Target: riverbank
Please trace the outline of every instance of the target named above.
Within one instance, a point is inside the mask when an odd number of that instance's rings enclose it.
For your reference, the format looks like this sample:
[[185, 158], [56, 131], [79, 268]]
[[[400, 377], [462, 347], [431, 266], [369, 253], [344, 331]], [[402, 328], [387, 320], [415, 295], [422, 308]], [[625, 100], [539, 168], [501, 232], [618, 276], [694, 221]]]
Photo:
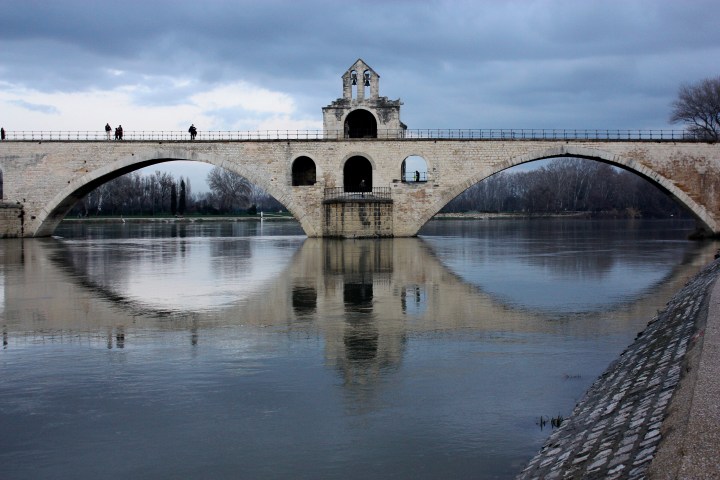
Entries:
[[118, 217], [114, 216], [102, 217], [65, 217], [62, 222], [77, 223], [109, 224], [126, 223], [190, 223], [213, 222], [233, 222], [256, 221], [295, 221], [294, 217], [289, 214], [263, 214], [262, 216], [258, 214], [254, 216], [250, 215], [244, 216], [180, 216], [170, 217]]
[[720, 391], [718, 377], [720, 366], [720, 284], [716, 281], [720, 273], [720, 261], [716, 260], [691, 279], [668, 303], [638, 336], [635, 341], [595, 382], [576, 406], [571, 416], [548, 439], [539, 453], [532, 459], [517, 479], [591, 478], [622, 479], [656, 478], [720, 478], [720, 465], [717, 460], [717, 446], [720, 439]]

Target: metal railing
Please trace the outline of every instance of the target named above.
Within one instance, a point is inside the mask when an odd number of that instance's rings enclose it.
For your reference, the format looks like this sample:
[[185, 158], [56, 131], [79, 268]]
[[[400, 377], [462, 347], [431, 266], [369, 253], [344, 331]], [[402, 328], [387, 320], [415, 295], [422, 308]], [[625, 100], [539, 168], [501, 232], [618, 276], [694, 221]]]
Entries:
[[[646, 130], [612, 129], [410, 129], [390, 130], [378, 129], [375, 138], [350, 138], [347, 133], [341, 130], [277, 130], [255, 131], [199, 131], [194, 142], [213, 141], [263, 141], [286, 140], [343, 140], [358, 141], [431, 139], [454, 140], [585, 140], [608, 141], [678, 141], [699, 142], [716, 141], [716, 139], [682, 130], [652, 129]], [[109, 141], [114, 142], [137, 141], [175, 141], [190, 142], [190, 133], [182, 131], [129, 131], [125, 130], [122, 140], [109, 139], [105, 131], [6, 131], [5, 141]]]
[[405, 171], [402, 176], [401, 181], [405, 183], [424, 183], [428, 181], [428, 173], [425, 171]]
[[391, 187], [373, 187], [365, 191], [356, 190], [358, 191], [347, 191], [342, 187], [324, 188], [324, 200], [356, 200], [360, 199], [371, 200], [384, 200], [391, 199]]

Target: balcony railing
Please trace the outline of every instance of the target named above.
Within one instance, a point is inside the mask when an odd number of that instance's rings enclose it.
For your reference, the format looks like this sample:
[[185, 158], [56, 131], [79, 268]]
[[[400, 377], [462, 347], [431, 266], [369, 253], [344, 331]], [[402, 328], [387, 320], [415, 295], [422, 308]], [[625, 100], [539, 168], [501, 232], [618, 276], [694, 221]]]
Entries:
[[428, 181], [428, 173], [425, 171], [407, 171], [402, 174], [401, 181], [404, 183], [424, 183]]
[[373, 187], [365, 191], [347, 191], [342, 187], [324, 188], [324, 200], [387, 200], [391, 199], [391, 187]]
[[[438, 129], [388, 130], [378, 129], [375, 137], [351, 138], [343, 131], [305, 130], [228, 131], [199, 131], [194, 142], [214, 141], [330, 140], [371, 141], [387, 139], [396, 140], [437, 139], [446, 140], [586, 140], [609, 141], [677, 141], [700, 142], [715, 141], [715, 139], [680, 130], [574, 129]], [[109, 140], [105, 131], [6, 131], [6, 141], [108, 141], [115, 142], [138, 141], [190, 141], [190, 133], [182, 131], [124, 131], [123, 140]]]

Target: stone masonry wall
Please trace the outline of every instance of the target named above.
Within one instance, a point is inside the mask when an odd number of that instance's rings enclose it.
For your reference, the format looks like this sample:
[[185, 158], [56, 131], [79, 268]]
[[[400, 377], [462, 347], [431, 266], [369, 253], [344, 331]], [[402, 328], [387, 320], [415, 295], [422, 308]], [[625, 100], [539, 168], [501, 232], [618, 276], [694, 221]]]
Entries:
[[17, 204], [4, 203], [0, 202], [0, 238], [18, 238], [22, 237], [23, 208]]
[[367, 201], [359, 200], [351, 201], [336, 201], [324, 203], [325, 217], [325, 228], [322, 236], [330, 237], [353, 238], [382, 237], [393, 237], [393, 206], [392, 202], [372, 200]]

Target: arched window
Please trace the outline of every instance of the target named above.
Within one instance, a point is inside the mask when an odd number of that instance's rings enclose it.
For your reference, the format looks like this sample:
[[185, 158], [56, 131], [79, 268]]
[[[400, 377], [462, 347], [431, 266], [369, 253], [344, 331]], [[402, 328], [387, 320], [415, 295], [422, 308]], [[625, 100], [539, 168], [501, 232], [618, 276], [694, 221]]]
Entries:
[[358, 78], [357, 71], [353, 69], [350, 73], [351, 77], [351, 97], [352, 99], [356, 99], [358, 90], [357, 86]]
[[314, 185], [316, 182], [316, 167], [314, 161], [310, 158], [306, 156], [301, 156], [294, 160], [292, 167], [292, 186], [303, 186]]
[[345, 124], [345, 134], [346, 138], [377, 138], [377, 122], [374, 116], [368, 110], [359, 109], [352, 112], [346, 117]]
[[402, 162], [401, 169], [401, 181], [411, 183], [424, 182], [428, 182], [428, 172], [427, 163], [423, 157], [415, 155], [410, 155]]
[[370, 192], [372, 188], [372, 166], [369, 160], [361, 156], [354, 156], [347, 160], [344, 166], [343, 175], [344, 173], [343, 184], [345, 192]]

